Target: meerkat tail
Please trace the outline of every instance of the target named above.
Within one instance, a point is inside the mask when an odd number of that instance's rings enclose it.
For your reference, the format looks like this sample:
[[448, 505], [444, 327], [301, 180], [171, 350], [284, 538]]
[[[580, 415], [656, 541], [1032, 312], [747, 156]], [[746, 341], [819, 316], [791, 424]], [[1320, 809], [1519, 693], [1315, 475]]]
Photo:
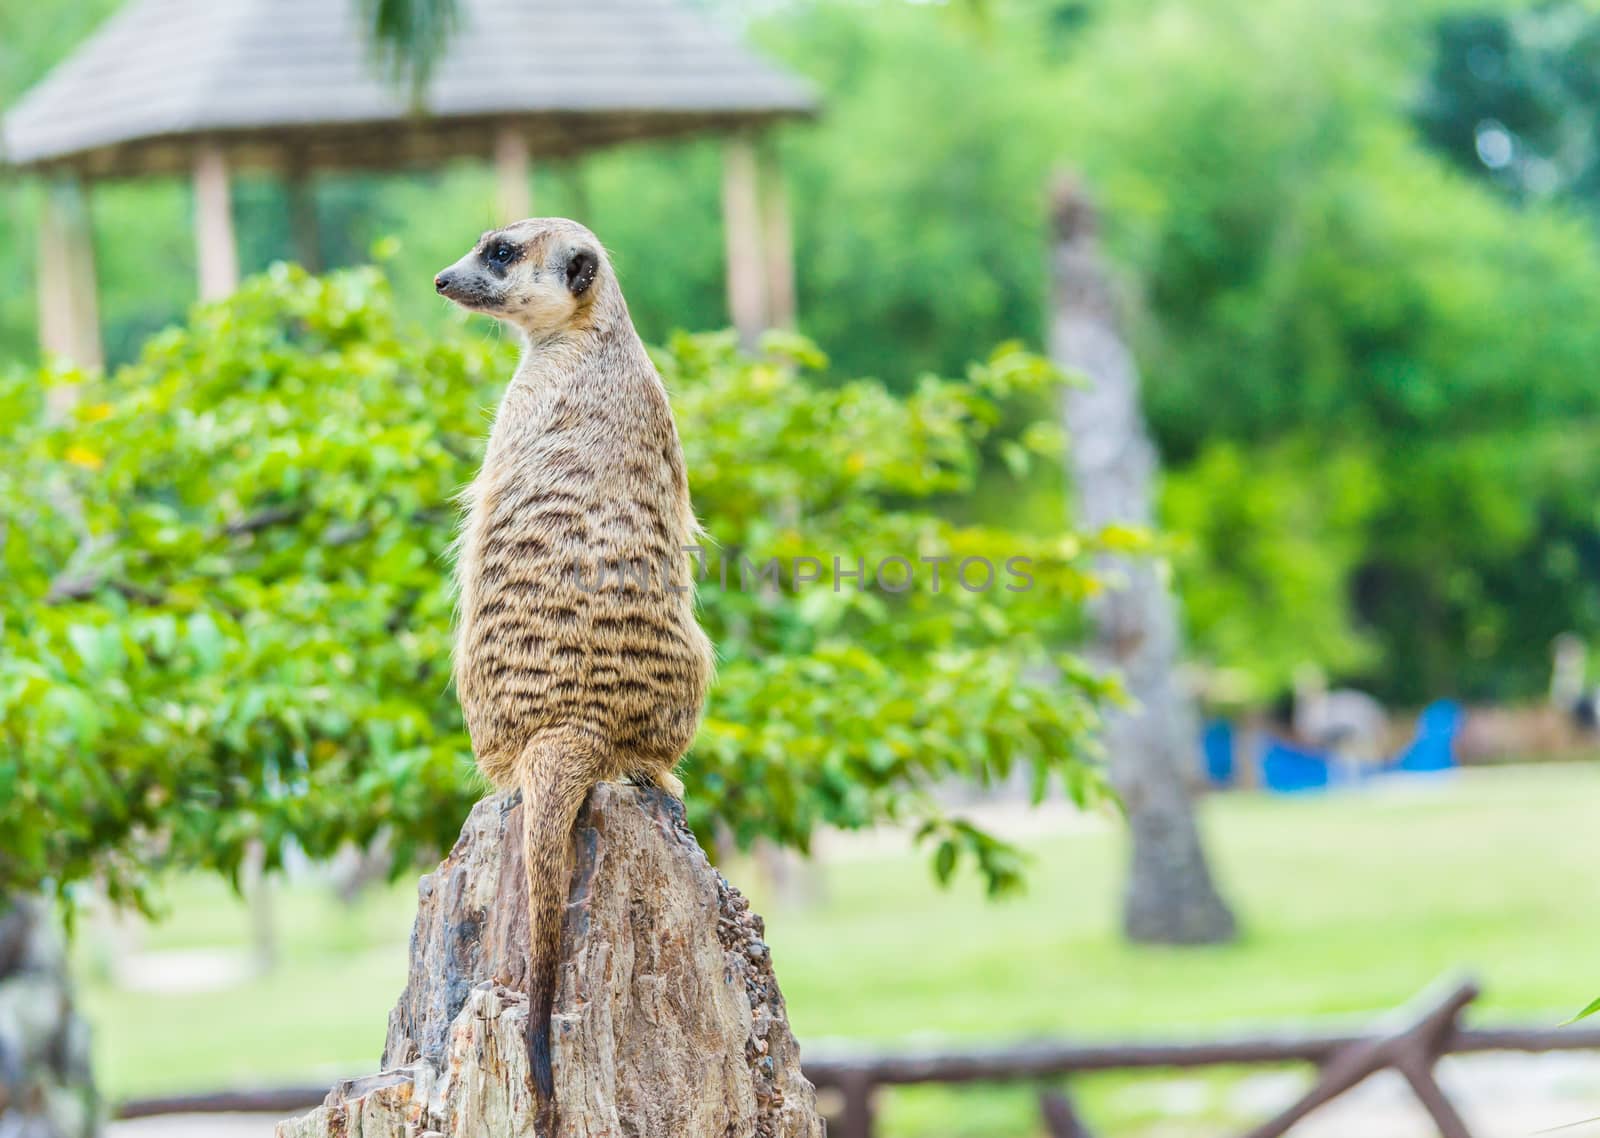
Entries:
[[526, 1038], [533, 1083], [542, 1104], [551, 1104], [554, 1092], [551, 1047], [551, 1026], [564, 910], [571, 879], [570, 835], [577, 815], [594, 781], [580, 744], [575, 747], [546, 738], [531, 741], [522, 753], [520, 766], [524, 829], [524, 855], [530, 931], [528, 984], [529, 1004]]

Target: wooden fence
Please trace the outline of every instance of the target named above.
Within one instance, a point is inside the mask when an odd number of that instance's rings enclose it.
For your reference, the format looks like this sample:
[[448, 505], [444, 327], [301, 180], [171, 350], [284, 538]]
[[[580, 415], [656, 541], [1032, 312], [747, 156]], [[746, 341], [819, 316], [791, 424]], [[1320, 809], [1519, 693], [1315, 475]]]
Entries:
[[[1225, 1039], [1100, 1045], [1049, 1041], [986, 1049], [807, 1057], [804, 1072], [818, 1088], [836, 1091], [843, 1104], [829, 1125], [830, 1138], [872, 1138], [875, 1096], [880, 1087], [923, 1084], [1040, 1083], [1040, 1112], [1051, 1138], [1089, 1138], [1090, 1132], [1074, 1108], [1062, 1080], [1071, 1075], [1118, 1070], [1183, 1069], [1211, 1066], [1309, 1063], [1319, 1067], [1319, 1077], [1308, 1092], [1279, 1115], [1248, 1132], [1247, 1138], [1280, 1138], [1300, 1119], [1381, 1069], [1394, 1068], [1404, 1077], [1444, 1138], [1472, 1138], [1469, 1130], [1434, 1078], [1434, 1066], [1443, 1055], [1504, 1051], [1533, 1053], [1572, 1050], [1600, 1050], [1600, 1027], [1467, 1029], [1459, 1024], [1461, 1014], [1480, 992], [1475, 982], [1467, 981], [1430, 990], [1411, 1005], [1355, 1034], [1258, 1034]], [[122, 1119], [171, 1114], [240, 1111], [294, 1115], [322, 1102], [326, 1086], [143, 1099], [124, 1103], [115, 1111]]]

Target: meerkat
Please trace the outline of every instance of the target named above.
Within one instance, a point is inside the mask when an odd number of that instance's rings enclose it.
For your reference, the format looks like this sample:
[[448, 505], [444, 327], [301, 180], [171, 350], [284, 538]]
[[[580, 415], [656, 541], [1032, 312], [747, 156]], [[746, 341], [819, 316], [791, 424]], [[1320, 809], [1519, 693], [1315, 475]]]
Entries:
[[[465, 523], [457, 555], [458, 609], [454, 675], [478, 767], [499, 790], [521, 789], [530, 929], [528, 1047], [532, 1080], [543, 1108], [554, 1101], [550, 1032], [562, 916], [571, 878], [570, 832], [591, 786], [614, 778], [654, 784], [681, 798], [683, 787], [673, 770], [696, 734], [714, 656], [698, 623], [685, 550], [698, 530], [688, 491], [685, 461], [664, 386], [636, 331], [604, 248], [587, 228], [566, 219], [531, 219], [483, 234], [471, 251], [435, 277], [436, 291], [465, 309], [494, 316], [520, 333], [525, 348], [493, 421], [481, 470], [464, 495]], [[660, 573], [627, 572], [643, 564]]]

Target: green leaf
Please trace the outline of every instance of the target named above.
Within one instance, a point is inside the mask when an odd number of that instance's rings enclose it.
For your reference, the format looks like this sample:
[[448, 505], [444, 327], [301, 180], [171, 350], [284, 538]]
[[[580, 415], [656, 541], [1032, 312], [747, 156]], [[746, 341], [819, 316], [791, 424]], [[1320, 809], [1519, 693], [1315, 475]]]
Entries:
[[1597, 998], [1566, 1022], [1569, 1024], [1577, 1022], [1594, 1015], [1600, 1012], [1600, 998]]

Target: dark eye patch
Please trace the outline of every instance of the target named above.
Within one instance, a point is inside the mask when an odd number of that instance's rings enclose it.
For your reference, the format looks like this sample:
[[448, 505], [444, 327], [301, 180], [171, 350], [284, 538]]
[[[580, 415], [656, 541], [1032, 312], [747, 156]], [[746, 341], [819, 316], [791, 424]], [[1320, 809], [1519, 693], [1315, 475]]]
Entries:
[[508, 242], [502, 241], [497, 241], [489, 244], [485, 250], [485, 258], [489, 263], [504, 266], [510, 264], [517, 256], [519, 252], [517, 247]]

